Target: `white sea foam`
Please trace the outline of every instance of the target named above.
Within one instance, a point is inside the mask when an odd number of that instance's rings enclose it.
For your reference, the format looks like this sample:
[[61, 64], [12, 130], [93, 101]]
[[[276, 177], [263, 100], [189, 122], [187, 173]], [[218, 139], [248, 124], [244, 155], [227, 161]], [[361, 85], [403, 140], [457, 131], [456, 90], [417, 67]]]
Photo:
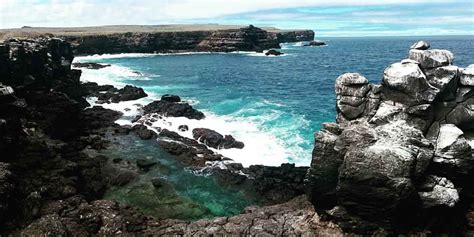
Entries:
[[[207, 117], [202, 120], [193, 120], [181, 117], [164, 117], [153, 123], [152, 127], [159, 127], [174, 131], [185, 137], [192, 138], [192, 129], [201, 127], [212, 129], [224, 135], [230, 134], [240, 141], [244, 142], [245, 146], [243, 149], [232, 149], [212, 150], [247, 166], [257, 164], [276, 166], [290, 162], [299, 165], [308, 165], [306, 157], [308, 152], [298, 145], [308, 141], [294, 134], [296, 127], [307, 122], [304, 118], [298, 118], [302, 121], [294, 121], [294, 123], [278, 125], [268, 129], [263, 128], [264, 122], [275, 120], [278, 116], [282, 116], [283, 111], [275, 110], [268, 113], [269, 114], [248, 117], [244, 115], [248, 111], [260, 106], [257, 104], [249, 108], [240, 110], [230, 115], [225, 116], [217, 115], [209, 111], [203, 111]], [[86, 81], [95, 82], [102, 85], [107, 84], [121, 87], [125, 85], [124, 80], [130, 80], [130, 78], [142, 78], [130, 69], [122, 66], [112, 65], [113, 66], [97, 70], [83, 69], [81, 80]], [[131, 121], [136, 115], [140, 114], [140, 108], [145, 105], [159, 98], [160, 95], [154, 94], [150, 92], [150, 88], [144, 87], [149, 96], [138, 100], [106, 104], [99, 104], [105, 108], [120, 111], [124, 114], [116, 123], [123, 125], [132, 124]], [[181, 125], [187, 125], [190, 129], [184, 133], [177, 129]], [[276, 104], [268, 101], [256, 102], [258, 103], [271, 104], [276, 107], [281, 107], [286, 105]], [[95, 102], [97, 98], [89, 98], [88, 100], [92, 106], [97, 105]], [[194, 105], [200, 102], [196, 100], [184, 100]], [[292, 158], [301, 157], [303, 160], [289, 160], [290, 156]]]

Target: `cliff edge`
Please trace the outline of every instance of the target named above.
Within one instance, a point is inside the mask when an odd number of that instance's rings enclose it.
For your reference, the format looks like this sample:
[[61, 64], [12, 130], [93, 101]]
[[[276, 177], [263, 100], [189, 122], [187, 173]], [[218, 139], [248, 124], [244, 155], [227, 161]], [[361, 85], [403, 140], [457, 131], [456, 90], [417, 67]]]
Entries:
[[279, 48], [279, 43], [303, 41], [310, 41], [314, 39], [314, 32], [310, 30], [281, 30], [274, 28], [259, 28], [251, 25], [246, 27], [238, 26], [212, 25], [167, 25], [163, 26], [111, 26], [68, 28], [41, 28], [27, 27], [0, 31], [0, 39], [6, 39], [14, 37], [38, 37], [45, 36], [62, 38], [71, 44], [75, 55], [131, 53], [163, 53], [186, 52], [203, 52], [260, 51], [273, 48]]
[[427, 42], [418, 42], [410, 49], [408, 58], [391, 65], [384, 71], [381, 85], [372, 84], [363, 76], [357, 73], [349, 73], [342, 75], [336, 79], [335, 91], [337, 96], [337, 123], [326, 123], [321, 131], [317, 132], [311, 167], [308, 172], [307, 181], [308, 194], [314, 205], [323, 213], [337, 221], [345, 231], [366, 234], [381, 230], [398, 233], [406, 233], [414, 229], [426, 230], [435, 233], [460, 234], [468, 225], [466, 217], [472, 203], [473, 187], [472, 183], [474, 163], [474, 64], [464, 69], [453, 65], [454, 54], [446, 50], [430, 49]]

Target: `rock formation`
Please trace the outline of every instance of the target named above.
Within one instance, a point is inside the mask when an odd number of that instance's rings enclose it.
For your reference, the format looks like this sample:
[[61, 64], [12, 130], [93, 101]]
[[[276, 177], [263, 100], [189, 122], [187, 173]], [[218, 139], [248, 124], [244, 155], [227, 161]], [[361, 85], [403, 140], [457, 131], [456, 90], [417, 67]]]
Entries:
[[473, 188], [472, 183], [474, 163], [473, 151], [474, 147], [474, 94], [472, 65], [465, 69], [452, 65], [454, 55], [447, 50], [429, 49], [427, 42], [417, 42], [409, 52], [409, 58], [393, 64], [385, 69], [381, 85], [370, 84], [366, 78], [356, 73], [348, 73], [336, 78], [335, 90], [337, 97], [337, 123], [326, 123], [315, 136], [316, 141], [311, 166], [308, 172], [306, 184], [308, 194], [315, 207], [338, 222], [345, 231], [367, 234], [383, 228], [387, 232], [406, 233], [414, 228], [430, 230], [436, 233], [447, 233], [456, 234], [463, 226], [463, 216], [469, 209], [465, 206], [472, 201]]
[[239, 29], [235, 29], [211, 31], [181, 31], [159, 32], [137, 32], [102, 34], [79, 34], [75, 35], [70, 33], [64, 34], [56, 33], [55, 36], [64, 39], [72, 45], [74, 53], [78, 55], [125, 53], [157, 53], [204, 51], [222, 52], [239, 51], [260, 51], [272, 48], [279, 48], [279, 43], [303, 41], [310, 41], [314, 39], [314, 32], [311, 30], [289, 31], [275, 31], [269, 32], [256, 27], [250, 26]]

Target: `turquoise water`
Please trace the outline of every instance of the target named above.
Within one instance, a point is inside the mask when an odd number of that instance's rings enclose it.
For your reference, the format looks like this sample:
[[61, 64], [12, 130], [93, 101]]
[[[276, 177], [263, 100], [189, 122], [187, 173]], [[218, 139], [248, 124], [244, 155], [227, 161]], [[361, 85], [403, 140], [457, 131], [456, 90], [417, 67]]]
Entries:
[[[321, 128], [321, 123], [335, 121], [335, 106], [334, 81], [340, 75], [346, 72], [359, 72], [373, 82], [380, 83], [385, 67], [407, 57], [409, 47], [414, 42], [421, 39], [429, 41], [433, 47], [451, 50], [455, 55], [455, 64], [464, 67], [473, 62], [474, 41], [472, 36], [456, 36], [458, 37], [342, 38], [323, 39], [329, 44], [325, 47], [301, 47], [295, 44], [284, 44], [282, 51], [287, 55], [280, 57], [267, 57], [254, 53], [209, 54], [159, 55], [133, 55], [90, 57], [79, 58], [80, 61], [93, 61], [113, 64], [117, 67], [100, 70], [96, 72], [85, 71], [83, 79], [99, 78], [101, 82], [125, 83], [142, 87], [156, 96], [168, 93], [182, 96], [208, 115], [207, 125], [219, 131], [231, 133], [247, 145], [243, 151], [223, 151], [225, 155], [245, 164], [258, 164], [277, 165], [283, 162], [297, 163], [299, 165], [309, 165], [314, 142], [313, 133]], [[141, 72], [139, 76], [133, 74], [133, 71]]]
[[[256, 196], [231, 187], [222, 186], [213, 176], [196, 175], [179, 164], [172, 156], [161, 150], [155, 141], [142, 141], [132, 135], [114, 137], [114, 142], [108, 149], [100, 152], [111, 159], [120, 158], [134, 163], [137, 159], [146, 159], [159, 163], [146, 173], [142, 172], [138, 179], [123, 187], [115, 187], [107, 191], [105, 198], [118, 201], [138, 208], [146, 214], [159, 218], [166, 218], [190, 220], [194, 220], [219, 216], [229, 216], [240, 214], [245, 207], [262, 203]], [[151, 179], [161, 179], [162, 186], [157, 188], [152, 185]]]

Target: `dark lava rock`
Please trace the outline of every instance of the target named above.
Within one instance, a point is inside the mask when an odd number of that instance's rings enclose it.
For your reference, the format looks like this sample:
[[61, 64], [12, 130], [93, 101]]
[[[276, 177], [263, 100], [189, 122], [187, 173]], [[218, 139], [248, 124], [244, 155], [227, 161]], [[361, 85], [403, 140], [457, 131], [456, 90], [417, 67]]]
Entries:
[[283, 53], [282, 53], [276, 50], [270, 49], [272, 50], [268, 50], [265, 54], [267, 56], [279, 56], [285, 54]]
[[111, 90], [104, 93], [99, 93], [98, 96], [98, 100], [103, 103], [104, 102], [108, 102], [117, 103], [122, 101], [126, 101], [135, 100], [148, 96], [144, 91], [142, 88], [137, 87], [129, 85], [127, 85], [123, 88], [118, 90]]
[[155, 161], [153, 161], [145, 159], [138, 159], [137, 161], [136, 159], [136, 163], [138, 167], [144, 170], [148, 170], [157, 164], [157, 162]]
[[95, 70], [104, 68], [112, 66], [109, 64], [103, 64], [87, 62], [85, 63], [77, 62], [79, 63], [74, 63], [71, 65], [78, 68], [82, 68], [93, 69]]
[[203, 113], [195, 109], [187, 103], [179, 103], [160, 100], [159, 101], [155, 101], [147, 105], [143, 109], [145, 114], [152, 113], [157, 113], [165, 116], [176, 117], [186, 117], [186, 118], [199, 120], [205, 117]]
[[312, 41], [310, 42], [309, 42], [308, 46], [322, 46], [326, 45], [326, 43], [321, 41]]
[[244, 143], [239, 141], [237, 141], [230, 135], [226, 135], [224, 136], [213, 130], [204, 128], [197, 128], [192, 131], [194, 139], [195, 139], [211, 147], [218, 149], [225, 149], [236, 148], [241, 149], [244, 147]]
[[81, 125], [84, 130], [94, 134], [93, 130], [102, 129], [107, 127], [111, 127], [115, 126], [115, 121], [120, 118], [123, 114], [120, 112], [108, 109], [99, 106], [95, 106], [84, 110], [81, 114]]
[[186, 125], [180, 125], [178, 128], [179, 131], [184, 132], [189, 130], [189, 127]]
[[147, 129], [137, 130], [137, 135], [143, 140], [150, 140], [156, 138], [157, 136], [155, 132], [151, 130]]
[[181, 102], [181, 98], [179, 96], [175, 95], [166, 94], [162, 96], [161, 99], [162, 101], [173, 102]]

